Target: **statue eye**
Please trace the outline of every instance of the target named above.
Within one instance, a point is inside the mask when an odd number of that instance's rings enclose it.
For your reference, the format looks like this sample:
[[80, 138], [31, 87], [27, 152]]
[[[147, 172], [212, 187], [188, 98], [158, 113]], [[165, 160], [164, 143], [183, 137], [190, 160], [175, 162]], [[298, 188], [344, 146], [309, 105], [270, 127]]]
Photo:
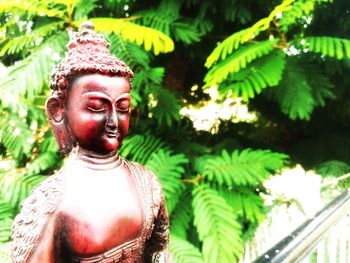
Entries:
[[101, 112], [105, 110], [105, 106], [103, 102], [104, 101], [98, 100], [90, 100], [88, 103], [87, 108], [92, 111], [95, 112]]
[[124, 112], [125, 112], [129, 111], [130, 105], [130, 100], [129, 100], [126, 99], [122, 100], [116, 103], [118, 104], [116, 105], [118, 110]]

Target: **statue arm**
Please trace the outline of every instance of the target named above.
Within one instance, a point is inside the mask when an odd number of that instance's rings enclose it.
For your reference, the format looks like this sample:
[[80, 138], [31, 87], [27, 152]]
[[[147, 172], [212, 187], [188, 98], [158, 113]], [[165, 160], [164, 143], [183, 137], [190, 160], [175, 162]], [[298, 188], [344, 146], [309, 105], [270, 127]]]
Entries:
[[154, 188], [154, 192], [153, 195], [157, 197], [158, 196], [157, 200], [153, 200], [158, 202], [159, 208], [156, 218], [155, 216], [154, 227], [150, 238], [147, 242], [146, 249], [146, 261], [153, 263], [172, 263], [170, 254], [168, 250], [169, 236], [169, 222], [168, 215], [163, 194], [162, 195], [161, 188], [159, 182], [155, 179], [156, 182], [153, 184]]

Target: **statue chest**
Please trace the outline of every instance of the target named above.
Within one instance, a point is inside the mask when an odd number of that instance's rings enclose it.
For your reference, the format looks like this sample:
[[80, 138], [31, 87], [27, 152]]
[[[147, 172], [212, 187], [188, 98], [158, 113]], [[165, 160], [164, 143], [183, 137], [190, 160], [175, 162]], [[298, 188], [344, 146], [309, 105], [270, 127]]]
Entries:
[[64, 196], [62, 202], [61, 208], [56, 220], [57, 224], [56, 230], [57, 234], [55, 238], [68, 253], [80, 256], [86, 256], [98, 254], [136, 238], [141, 234], [145, 218], [141, 202], [136, 185], [134, 180], [127, 170], [118, 170], [116, 174], [100, 173], [92, 176], [86, 175], [78, 175], [67, 178], [64, 189]]

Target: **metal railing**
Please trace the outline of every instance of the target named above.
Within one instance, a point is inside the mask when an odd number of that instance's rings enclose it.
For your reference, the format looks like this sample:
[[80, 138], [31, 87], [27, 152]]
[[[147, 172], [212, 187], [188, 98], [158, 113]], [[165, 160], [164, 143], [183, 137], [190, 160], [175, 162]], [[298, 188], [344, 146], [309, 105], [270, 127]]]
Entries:
[[320, 263], [327, 262], [350, 262], [350, 219], [348, 215], [350, 212], [350, 190], [346, 190], [326, 206], [312, 218], [308, 219], [299, 227], [254, 261], [256, 263], [268, 263], [311, 262], [316, 262]]

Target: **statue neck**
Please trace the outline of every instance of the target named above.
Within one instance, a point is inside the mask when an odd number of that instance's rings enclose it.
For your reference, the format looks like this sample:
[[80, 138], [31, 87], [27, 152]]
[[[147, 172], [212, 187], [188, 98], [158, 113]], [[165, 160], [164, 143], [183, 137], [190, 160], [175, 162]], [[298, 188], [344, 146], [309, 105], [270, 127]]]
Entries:
[[92, 169], [99, 170], [104, 170], [113, 169], [118, 167], [122, 165], [123, 161], [122, 159], [116, 151], [111, 152], [106, 154], [101, 154], [93, 152], [77, 146], [72, 151], [69, 156], [69, 159], [81, 165]]

